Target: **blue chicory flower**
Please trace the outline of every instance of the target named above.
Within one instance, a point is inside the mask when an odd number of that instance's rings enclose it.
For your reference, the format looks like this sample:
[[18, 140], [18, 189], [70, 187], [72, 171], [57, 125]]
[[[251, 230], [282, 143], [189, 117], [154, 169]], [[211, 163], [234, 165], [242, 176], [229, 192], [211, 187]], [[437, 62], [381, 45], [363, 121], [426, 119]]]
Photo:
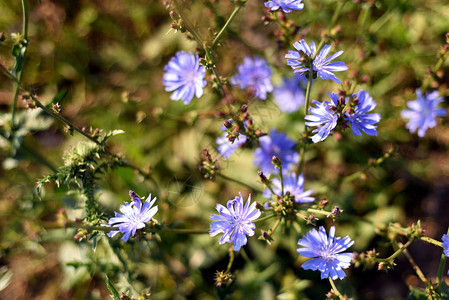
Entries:
[[306, 115], [304, 119], [310, 122], [305, 122], [305, 125], [312, 127], [317, 127], [311, 132], [316, 134], [312, 137], [312, 141], [315, 143], [322, 141], [327, 138], [327, 137], [336, 126], [339, 117], [333, 107], [337, 107], [339, 98], [337, 94], [333, 93], [328, 93], [329, 97], [330, 95], [331, 102], [327, 101], [321, 102], [315, 100], [311, 103], [317, 107], [309, 107], [309, 111], [312, 115]]
[[[288, 192], [295, 197], [295, 203], [307, 203], [312, 202], [316, 199], [314, 197], [310, 197], [311, 194], [313, 194], [313, 190], [304, 191], [304, 177], [301, 173], [297, 178], [296, 173], [290, 173], [292, 174], [283, 175], [284, 194]], [[275, 194], [282, 197], [282, 187], [280, 179], [274, 178], [272, 181], [272, 189]], [[271, 198], [272, 194], [268, 188], [262, 193], [265, 198]]]
[[288, 113], [292, 113], [298, 111], [299, 109], [305, 102], [304, 90], [301, 86], [301, 83], [306, 79], [302, 76], [296, 75], [289, 79], [284, 78], [282, 85], [275, 87], [273, 92], [274, 100], [278, 106], [281, 111]]
[[220, 233], [224, 233], [220, 239], [219, 244], [229, 243], [233, 243], [233, 250], [239, 251], [241, 247], [247, 244], [247, 236], [253, 236], [254, 234], [255, 224], [253, 223], [261, 214], [260, 210], [256, 208], [256, 202], [251, 204], [251, 193], [249, 196], [245, 206], [243, 206], [243, 198], [240, 192], [240, 196], [236, 196], [235, 199], [229, 200], [227, 203], [227, 208], [220, 204], [217, 204], [216, 209], [219, 213], [219, 215], [213, 213], [210, 217], [211, 222], [210, 225], [210, 236], [214, 236]]
[[438, 91], [435, 91], [427, 95], [423, 95], [421, 91], [417, 88], [416, 93], [418, 98], [415, 100], [407, 102], [408, 109], [401, 111], [401, 117], [409, 119], [408, 123], [406, 124], [406, 128], [413, 134], [417, 129], [419, 137], [424, 137], [427, 129], [432, 128], [436, 126], [436, 117], [442, 117], [446, 115], [446, 111], [442, 108], [437, 108], [439, 103], [443, 102], [443, 97], [439, 97]]
[[361, 131], [371, 136], [377, 136], [377, 124], [381, 118], [380, 114], [376, 113], [367, 113], [376, 107], [376, 103], [373, 99], [369, 94], [369, 93], [361, 89], [357, 94], [353, 94], [353, 99], [356, 100], [357, 98], [357, 103], [352, 113], [346, 113], [346, 118], [345, 119], [348, 123], [352, 125], [352, 131], [355, 136], [361, 136]]
[[122, 238], [123, 241], [127, 242], [130, 236], [134, 236], [137, 229], [141, 229], [145, 227], [145, 223], [149, 222], [158, 211], [158, 205], [152, 207], [156, 200], [156, 197], [151, 200], [151, 193], [143, 204], [143, 206], [141, 201], [133, 191], [130, 191], [130, 195], [132, 199], [132, 203], [125, 202], [125, 204], [120, 206], [120, 210], [122, 214], [115, 212], [115, 217], [110, 218], [108, 226], [115, 228], [119, 230], [114, 230], [108, 233], [108, 236], [111, 237], [115, 236], [119, 232], [124, 234]]
[[279, 9], [280, 7], [285, 13], [289, 13], [293, 11], [291, 10], [302, 10], [304, 7], [304, 3], [300, 3], [303, 1], [301, 0], [274, 0], [270, 1], [266, 1], [264, 4], [266, 8], [271, 8], [271, 11], [275, 11]]
[[203, 93], [203, 89], [206, 85], [205, 76], [205, 67], [199, 65], [199, 56], [192, 53], [191, 52], [187, 53], [183, 51], [179, 51], [170, 60], [166, 66], [164, 67], [165, 73], [163, 77], [163, 83], [166, 91], [173, 91], [169, 99], [176, 101], [183, 100], [186, 105], [190, 103], [194, 96], [194, 95], [199, 99]]
[[265, 174], [272, 174], [270, 173], [278, 174], [279, 170], [272, 165], [272, 157], [275, 156], [282, 160], [283, 166], [283, 171], [287, 172], [295, 166], [299, 161], [299, 155], [295, 149], [295, 142], [287, 137], [286, 133], [278, 133], [276, 130], [272, 129], [269, 135], [263, 136], [259, 138], [260, 147], [254, 151], [254, 157], [255, 159], [254, 164]]
[[262, 100], [266, 100], [268, 92], [272, 92], [273, 88], [270, 78], [272, 73], [265, 59], [257, 57], [252, 58], [248, 57], [244, 57], [243, 63], [237, 66], [238, 73], [232, 77], [230, 81], [232, 85], [239, 85], [241, 89], [250, 88], [253, 92], [255, 97]]
[[346, 275], [342, 269], [348, 268], [352, 259], [353, 253], [340, 253], [353, 245], [354, 242], [347, 235], [345, 238], [335, 237], [335, 226], [330, 227], [329, 236], [327, 236], [324, 227], [320, 226], [319, 228], [319, 232], [315, 229], [313, 229], [307, 233], [305, 237], [299, 239], [298, 244], [306, 248], [298, 248], [297, 251], [301, 256], [308, 257], [315, 257], [301, 265], [304, 270], [317, 270], [321, 272], [321, 279], [330, 277], [334, 280], [338, 278], [342, 280]]
[[[313, 71], [317, 73], [322, 80], [330, 79], [338, 83], [342, 83], [332, 72], [339, 72], [347, 70], [345, 63], [341, 61], [335, 62], [330, 62], [342, 54], [344, 51], [339, 51], [327, 58], [325, 57], [329, 54], [332, 44], [330, 45], [325, 45], [323, 48], [313, 61], [312, 66]], [[312, 59], [316, 52], [316, 47], [314, 42], [312, 40], [310, 47], [308, 45], [303, 39], [298, 42], [295, 42], [293, 46], [295, 47], [297, 51], [290, 50], [285, 56], [287, 59], [287, 64], [293, 68], [295, 73], [306, 74], [309, 70], [308, 63], [303, 61], [301, 58], [305, 55]]]

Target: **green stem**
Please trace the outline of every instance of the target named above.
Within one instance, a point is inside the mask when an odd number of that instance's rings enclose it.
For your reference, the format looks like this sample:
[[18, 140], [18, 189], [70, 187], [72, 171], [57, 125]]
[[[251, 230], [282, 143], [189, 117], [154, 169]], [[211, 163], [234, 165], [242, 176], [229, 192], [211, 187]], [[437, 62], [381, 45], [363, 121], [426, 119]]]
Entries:
[[282, 163], [280, 163], [279, 168], [279, 174], [281, 186], [281, 197], [285, 196], [284, 195], [284, 187], [283, 176], [282, 167]]
[[229, 18], [219, 32], [214, 39], [212, 43], [212, 48], [215, 48], [219, 40], [230, 24], [243, 6], [242, 4], [237, 4], [237, 5], [234, 9]]
[[258, 219], [252, 222], [254, 223], [261, 222], [267, 220], [276, 216], [276, 214], [271, 214], [271, 215], [263, 217], [263, 218]]
[[337, 288], [334, 282], [331, 277], [327, 277], [329, 278], [330, 285], [331, 283], [332, 290], [333, 290], [335, 295], [341, 299], [342, 299], [342, 295], [341, 294]]
[[[22, 78], [22, 72], [24, 67], [23, 63], [21, 68], [17, 74], [17, 78], [18, 82], [14, 83], [14, 92], [11, 113], [11, 124], [14, 131], [15, 128], [15, 120], [16, 108], [18, 96], [18, 94], [20, 86], [20, 82]], [[27, 41], [28, 27], [28, 5], [27, 0], [22, 0], [23, 17], [22, 30], [22, 38], [26, 41]], [[27, 45], [22, 46], [26, 48], [24, 53], [23, 60], [25, 59], [25, 54]]]
[[428, 283], [428, 281], [424, 274], [417, 264], [415, 262], [407, 249], [405, 249], [404, 252], [404, 254], [407, 258], [418, 276], [423, 283], [426, 284]]
[[[310, 103], [310, 99], [311, 89], [313, 81], [313, 62], [311, 62], [309, 68], [309, 76], [307, 85], [306, 90], [306, 94], [304, 112], [304, 116], [306, 116], [307, 115]], [[304, 162], [306, 146], [308, 144], [304, 140], [301, 148], [300, 151], [300, 157], [298, 170], [298, 174], [302, 174]], [[308, 137], [308, 128], [304, 123], [304, 130], [306, 137], [307, 139]]]
[[220, 88], [221, 94], [222, 92], [223, 97], [226, 96], [226, 91], [225, 91], [223, 83], [222, 83], [215, 66], [216, 66], [216, 62], [215, 57], [210, 49], [205, 45], [203, 45], [203, 47], [205, 51], [207, 59], [211, 62], [212, 62], [212, 66], [209, 66], [217, 80], [217, 82]]
[[[445, 265], [446, 261], [446, 256], [443, 251], [441, 256], [438, 270], [437, 277], [436, 281], [438, 286], [441, 282]], [[449, 227], [447, 233], [449, 236]]]
[[310, 208], [306, 210], [308, 211], [307, 212], [319, 214], [328, 216], [327, 215], [332, 214], [332, 212], [327, 211], [323, 210], [319, 210]]
[[231, 269], [232, 265], [234, 261], [235, 256], [235, 252], [234, 251], [230, 251], [230, 259], [226, 269], [225, 273], [229, 273]]
[[378, 259], [379, 262], [386, 261], [394, 260], [396, 258], [405, 250], [413, 243], [414, 239], [415, 238], [413, 238], [409, 240], [409, 241], [396, 251], [390, 256], [387, 258], [382, 259]]
[[[394, 224], [390, 224], [388, 227], [390, 228], [388, 229], [404, 236], [408, 236], [409, 234], [409, 232], [407, 228], [405, 228], [398, 226]], [[439, 247], [442, 247], [442, 242], [436, 240], [429, 237], [423, 236], [418, 236], [420, 237], [415, 237], [415, 238], [429, 243]]]
[[221, 173], [218, 173], [216, 174], [226, 180], [245, 186], [250, 189], [256, 191], [258, 191], [258, 189], [250, 185], [233, 178], [227, 176]]
[[[70, 222], [64, 225], [66, 226], [61, 226], [61, 224], [55, 223], [45, 223], [45, 228], [48, 229], [72, 228], [80, 229], [84, 229], [90, 231], [102, 231], [107, 232], [112, 231], [117, 229], [113, 227], [99, 226], [93, 226], [74, 222]], [[188, 229], [180, 228], [169, 228], [165, 227], [160, 229], [152, 229], [147, 231], [150, 232], [155, 233], [170, 232], [184, 234], [206, 234], [210, 232], [207, 230]]]
[[275, 223], [271, 229], [271, 235], [275, 232], [278, 227], [280, 223], [282, 218], [278, 218]]

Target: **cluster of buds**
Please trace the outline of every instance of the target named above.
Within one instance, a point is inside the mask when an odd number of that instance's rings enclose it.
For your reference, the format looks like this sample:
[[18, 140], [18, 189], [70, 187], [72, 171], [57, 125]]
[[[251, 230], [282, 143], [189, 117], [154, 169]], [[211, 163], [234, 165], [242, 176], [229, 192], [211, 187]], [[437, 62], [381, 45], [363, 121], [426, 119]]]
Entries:
[[34, 98], [38, 97], [36, 95], [32, 95], [28, 92], [24, 92], [21, 96], [21, 98], [24, 102], [25, 100], [25, 106], [30, 109], [33, 109], [37, 107], [35, 102], [33, 98]]
[[51, 107], [51, 110], [57, 114], [60, 114], [63, 110], [63, 109], [60, 105], [59, 103], [53, 103]]
[[413, 224], [407, 228], [408, 230], [407, 238], [414, 238], [419, 239], [422, 235], [424, 231], [421, 227], [421, 223], [419, 219], [416, 224]]
[[169, 13], [169, 15], [173, 22], [171, 25], [171, 28], [177, 30], [181, 31], [183, 33], [187, 32], [186, 31], [186, 29], [183, 23], [183, 22], [182, 18], [172, 10]]
[[275, 196], [275, 201], [270, 203], [274, 211], [275, 212], [280, 215], [286, 217], [296, 217], [295, 206], [295, 196], [290, 194], [291, 193], [287, 191], [284, 196], [280, 197], [279, 196]]
[[214, 181], [218, 168], [216, 165], [216, 160], [213, 160], [211, 156], [207, 147], [203, 149], [202, 153], [202, 157], [200, 161], [199, 170], [205, 179], [210, 179], [208, 180]]
[[265, 13], [262, 18], [265, 25], [267, 25], [273, 22], [278, 23], [280, 28], [273, 33], [277, 38], [278, 49], [285, 49], [291, 46], [301, 28], [300, 26], [295, 25], [295, 22], [291, 20], [288, 20], [287, 14], [281, 9], [277, 11], [271, 11], [270, 8], [266, 8]]
[[379, 255], [379, 253], [377, 253], [375, 249], [373, 249], [368, 251], [360, 253], [361, 254], [356, 254], [353, 260], [354, 265], [355, 267], [359, 267], [363, 266], [367, 268], [371, 268], [374, 267], [377, 262], [377, 259]]
[[231, 273], [222, 271], [217, 271], [214, 279], [215, 281], [215, 285], [220, 288], [229, 286], [232, 282], [233, 280], [233, 276]]
[[226, 120], [222, 123], [226, 130], [228, 140], [232, 143], [238, 138], [240, 134], [244, 134], [247, 138], [247, 143], [243, 146], [247, 147], [253, 144], [252, 141], [256, 140], [264, 134], [259, 130], [254, 127], [252, 119], [248, 111], [248, 104], [243, 104], [240, 109], [237, 113], [233, 115], [232, 119]]
[[396, 262], [395, 264], [394, 259], [390, 259], [392, 260], [387, 260], [380, 262], [379, 262], [378, 266], [378, 270], [381, 271], [387, 271], [394, 268], [395, 265], [396, 267]]
[[441, 69], [443, 69], [444, 62], [449, 56], [449, 31], [445, 36], [445, 45], [436, 53], [439, 60], [436, 65], [427, 69], [427, 73], [424, 78], [423, 87], [424, 90], [429, 88], [429, 85], [433, 89], [447, 90], [447, 83], [445, 79], [445, 72]]
[[81, 130], [90, 136], [95, 139], [98, 139], [103, 131], [102, 129], [96, 128], [91, 127], [93, 126], [87, 127], [85, 126], [81, 128]]

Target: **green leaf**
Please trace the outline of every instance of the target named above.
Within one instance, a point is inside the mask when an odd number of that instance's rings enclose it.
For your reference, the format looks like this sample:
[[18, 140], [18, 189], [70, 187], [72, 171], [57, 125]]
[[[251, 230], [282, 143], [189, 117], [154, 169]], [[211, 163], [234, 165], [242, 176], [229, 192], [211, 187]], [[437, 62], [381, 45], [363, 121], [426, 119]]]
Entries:
[[111, 293], [111, 297], [115, 300], [120, 300], [120, 296], [116, 289], [115, 288], [112, 284], [107, 276], [106, 277], [106, 285], [108, 289]]
[[410, 286], [409, 287], [410, 291], [408, 296], [407, 299], [408, 300], [427, 300], [428, 298], [426, 292], [426, 290], [421, 288]]
[[62, 91], [56, 94], [53, 98], [50, 103], [46, 105], [49, 109], [53, 104], [62, 104], [64, 101], [68, 93], [68, 91], [66, 90], [62, 90]]

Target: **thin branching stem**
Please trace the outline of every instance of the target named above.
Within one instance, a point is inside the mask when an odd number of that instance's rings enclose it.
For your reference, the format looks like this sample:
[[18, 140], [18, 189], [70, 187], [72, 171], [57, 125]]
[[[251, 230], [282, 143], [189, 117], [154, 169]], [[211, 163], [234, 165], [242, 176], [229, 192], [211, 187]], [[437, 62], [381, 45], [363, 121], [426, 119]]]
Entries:
[[212, 43], [212, 48], [215, 48], [221, 37], [228, 27], [233, 20], [239, 12], [240, 10], [243, 6], [241, 3], [238, 3], [234, 9], [230, 16], [224, 25], [215, 37]]
[[401, 247], [390, 256], [386, 258], [381, 258], [376, 260], [379, 262], [387, 262], [396, 259], [399, 255], [403, 253], [403, 251], [407, 249], [414, 241], [416, 239], [412, 238], [408, 241], [408, 242]]
[[227, 176], [221, 173], [218, 173], [216, 174], [226, 180], [234, 182], [247, 187], [248, 188], [254, 191], [258, 191], [258, 189], [246, 183], [242, 182], [238, 180]]
[[[21, 68], [17, 73], [17, 81], [19, 82], [14, 82], [14, 92], [12, 105], [11, 112], [11, 124], [14, 131], [15, 125], [15, 120], [16, 108], [20, 84], [22, 77], [22, 73], [24, 66], [22, 61], [22, 65]], [[25, 55], [28, 39], [28, 5], [27, 0], [22, 0], [23, 19], [22, 28], [22, 37], [25, 41], [25, 45], [22, 46], [26, 48], [24, 54], [22, 58], [23, 60], [25, 59]]]
[[[84, 131], [59, 114], [50, 109], [38, 100], [31, 92], [31, 91], [22, 84], [17, 77], [12, 74], [2, 65], [0, 63], [0, 69], [4, 74], [18, 85], [21, 89], [29, 93], [31, 98], [36, 106], [40, 108], [48, 114], [54, 118], [68, 125], [70, 129], [72, 129], [98, 145], [104, 147], [101, 142]], [[115, 158], [118, 158], [123, 166], [133, 169], [139, 172], [143, 177], [151, 179], [154, 183], [154, 180], [150, 177], [149, 173], [134, 165], [130, 162], [124, 159], [118, 155], [113, 153], [106, 148], [103, 148], [105, 152]]]

